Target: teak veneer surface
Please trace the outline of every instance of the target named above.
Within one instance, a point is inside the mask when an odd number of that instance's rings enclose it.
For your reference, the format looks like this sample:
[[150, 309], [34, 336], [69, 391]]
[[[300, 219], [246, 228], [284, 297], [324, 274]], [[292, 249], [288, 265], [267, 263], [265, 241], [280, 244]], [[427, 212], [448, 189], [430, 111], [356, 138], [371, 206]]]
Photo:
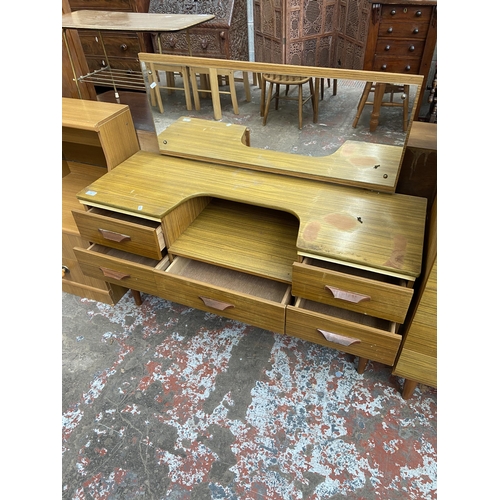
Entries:
[[158, 14], [109, 11], [80, 10], [71, 13], [62, 15], [62, 27], [68, 29], [84, 29], [110, 31], [142, 31], [147, 32], [180, 31], [197, 25], [214, 18], [215, 16], [211, 14]]
[[403, 147], [348, 140], [333, 154], [319, 157], [315, 157], [250, 147], [243, 142], [248, 134], [245, 126], [186, 117], [181, 117], [157, 136], [161, 154], [187, 158], [198, 159], [233, 166], [237, 166], [331, 182], [392, 192], [397, 181]]
[[78, 198], [84, 204], [104, 207], [159, 221], [175, 208], [191, 198], [207, 196], [289, 212], [298, 218], [299, 226], [296, 247], [299, 254], [317, 256], [336, 261], [350, 263], [359, 267], [366, 267], [402, 277], [419, 277], [424, 236], [426, 207], [426, 199], [397, 194], [386, 194], [293, 177], [160, 155], [139, 151], [79, 193]]

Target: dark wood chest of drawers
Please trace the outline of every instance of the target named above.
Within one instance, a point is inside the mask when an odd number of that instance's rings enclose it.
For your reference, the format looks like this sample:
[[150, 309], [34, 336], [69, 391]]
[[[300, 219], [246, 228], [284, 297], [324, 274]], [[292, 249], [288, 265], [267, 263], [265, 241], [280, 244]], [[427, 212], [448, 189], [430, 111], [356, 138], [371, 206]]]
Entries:
[[[246, 0], [189, 0], [181, 2], [177, 0], [150, 0], [149, 12], [157, 14], [165, 13], [172, 14], [213, 14], [215, 18], [189, 30], [189, 39], [191, 47], [192, 56], [239, 60], [248, 60], [249, 55], [248, 44], [248, 21]], [[189, 48], [186, 32], [160, 33], [161, 52], [166, 54], [189, 55]], [[153, 40], [155, 52], [160, 52], [155, 40]]]
[[[150, 33], [140, 33], [124, 31], [116, 32], [101, 32], [89, 30], [79, 30], [79, 36], [90, 72], [106, 67], [106, 54], [112, 68], [129, 71], [140, 71], [140, 64], [137, 54], [141, 52], [153, 52]], [[148, 12], [149, 0], [69, 0], [70, 7], [72, 12], [79, 10], [94, 10], [128, 12]]]

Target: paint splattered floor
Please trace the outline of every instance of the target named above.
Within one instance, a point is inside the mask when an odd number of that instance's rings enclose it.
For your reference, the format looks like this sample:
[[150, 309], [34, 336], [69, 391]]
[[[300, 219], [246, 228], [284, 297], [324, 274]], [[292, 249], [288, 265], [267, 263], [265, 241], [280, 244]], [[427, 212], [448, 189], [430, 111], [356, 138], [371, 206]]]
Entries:
[[189, 499], [392, 499], [437, 499], [437, 390], [419, 385], [411, 399], [404, 401], [400, 395], [402, 380], [391, 375], [390, 367], [370, 362], [364, 375], [356, 374], [356, 359], [350, 355], [145, 295], [143, 306], [137, 307], [129, 293], [114, 307], [63, 293], [62, 498], [66, 500]]

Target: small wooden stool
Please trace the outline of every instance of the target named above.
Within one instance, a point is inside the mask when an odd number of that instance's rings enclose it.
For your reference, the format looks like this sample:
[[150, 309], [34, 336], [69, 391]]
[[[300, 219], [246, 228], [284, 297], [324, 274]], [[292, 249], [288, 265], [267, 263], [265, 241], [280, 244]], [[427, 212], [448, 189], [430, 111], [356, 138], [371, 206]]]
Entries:
[[[312, 77], [305, 77], [286, 75], [272, 74], [262, 73], [261, 103], [261, 116], [263, 116], [263, 125], [266, 125], [271, 100], [275, 98], [275, 109], [278, 110], [279, 99], [292, 100], [298, 101], [299, 115], [299, 129], [302, 129], [303, 104], [311, 99], [313, 107], [313, 121], [315, 122], [316, 115], [315, 110], [316, 103], [315, 100], [315, 95]], [[298, 86], [298, 97], [288, 97], [289, 85], [294, 85]], [[309, 82], [310, 94], [307, 98], [303, 99], [303, 85]], [[286, 85], [286, 90], [285, 95], [280, 96], [280, 85]], [[266, 82], [270, 83], [269, 93], [266, 100]], [[273, 95], [273, 86], [276, 85], [276, 91]]]
[[[192, 110], [192, 106], [189, 82], [189, 72], [187, 66], [156, 63], [146, 63], [148, 79], [151, 92], [151, 102], [152, 106], [158, 105], [160, 113], [164, 113], [163, 103], [161, 98], [160, 89], [167, 89], [169, 94], [175, 91], [184, 91], [186, 102], [186, 110]], [[166, 85], [161, 85], [157, 71], [164, 71], [166, 74]], [[183, 81], [183, 87], [175, 87], [175, 73], [178, 73], [181, 77]]]
[[[195, 107], [196, 111], [201, 109], [199, 93], [210, 93], [212, 98], [212, 102], [214, 110], [214, 118], [219, 121], [222, 117], [222, 113], [220, 99], [220, 94], [227, 94], [231, 96], [232, 105], [234, 114], [238, 115], [239, 111], [236, 92], [234, 70], [209, 68], [190, 67], [191, 82]], [[220, 90], [219, 85], [219, 77], [224, 77], [229, 85], [229, 91]], [[197, 75], [200, 75], [200, 81], [206, 81], [206, 76], [209, 76], [208, 85], [202, 85], [210, 88], [198, 88]]]
[[[355, 129], [365, 105], [373, 105], [373, 109], [370, 124], [370, 131], [373, 132], [377, 129], [380, 113], [380, 108], [385, 106], [392, 107], [403, 107], [403, 131], [406, 132], [408, 124], [409, 100], [409, 85], [403, 85], [379, 83], [367, 82], [365, 86], [357, 108], [357, 113], [352, 125]], [[394, 95], [398, 93], [401, 94], [402, 103], [394, 102]], [[370, 92], [374, 93], [373, 101], [369, 102], [367, 100]], [[383, 101], [384, 94], [390, 94], [390, 101]]]

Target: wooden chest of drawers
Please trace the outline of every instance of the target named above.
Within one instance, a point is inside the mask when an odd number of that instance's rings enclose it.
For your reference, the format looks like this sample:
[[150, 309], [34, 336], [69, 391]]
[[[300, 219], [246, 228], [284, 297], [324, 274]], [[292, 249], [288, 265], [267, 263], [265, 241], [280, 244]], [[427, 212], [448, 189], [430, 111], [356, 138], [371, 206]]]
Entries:
[[[140, 71], [140, 64], [137, 56], [138, 52], [152, 52], [152, 45], [150, 33], [140, 33], [124, 31], [116, 32], [101, 32], [89, 30], [79, 30], [78, 33], [90, 72], [106, 67], [105, 51], [111, 67], [115, 69], [134, 71]], [[71, 11], [84, 10], [93, 10], [148, 13], [149, 0], [69, 0]]]
[[[176, 0], [150, 0], [149, 12], [157, 14], [214, 14], [215, 18], [189, 30], [189, 40], [191, 48], [191, 54], [196, 57], [207, 57], [223, 59], [248, 60], [249, 55], [248, 44], [248, 21], [246, 0], [206, 0], [202, 2], [192, 1], [180, 2]], [[161, 52], [167, 54], [190, 55], [186, 32], [160, 33]], [[156, 44], [156, 40], [153, 40], [155, 53], [160, 51]]]

